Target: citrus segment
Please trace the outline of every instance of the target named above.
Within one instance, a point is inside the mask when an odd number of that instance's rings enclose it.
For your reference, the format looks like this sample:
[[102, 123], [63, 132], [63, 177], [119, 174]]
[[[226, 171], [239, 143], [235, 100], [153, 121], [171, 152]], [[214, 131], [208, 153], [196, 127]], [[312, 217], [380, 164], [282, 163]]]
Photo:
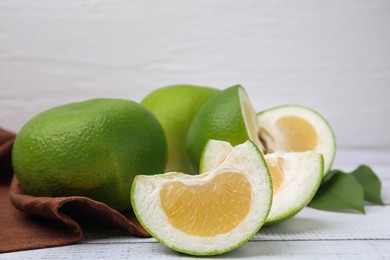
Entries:
[[239, 224], [245, 217], [249, 211], [251, 198], [251, 186], [248, 180], [241, 173], [227, 172], [223, 172], [216, 176], [210, 181], [204, 184], [199, 184], [187, 186], [180, 182], [165, 183], [162, 188], [160, 194], [162, 207], [173, 226], [178, 229], [190, 235], [201, 236], [212, 236], [229, 232]]
[[[313, 150], [317, 147], [318, 141], [317, 133], [314, 127], [306, 120], [300, 117], [294, 116], [281, 117], [281, 118], [277, 120], [276, 125], [280, 131], [280, 135], [284, 137], [285, 148], [286, 152], [302, 152], [306, 151]], [[271, 152], [277, 152], [275, 151], [268, 151]]]
[[283, 169], [284, 159], [280, 157], [281, 158], [276, 158], [278, 159], [274, 161], [272, 160], [266, 160], [270, 173], [272, 181], [273, 191], [273, 195], [277, 194], [279, 191], [284, 182]]
[[140, 175], [135, 178], [132, 189], [131, 200], [134, 211], [142, 226], [154, 237], [162, 243], [178, 251], [195, 255], [211, 255], [220, 254], [231, 250], [239, 246], [248, 240], [260, 229], [268, 215], [272, 199], [271, 179], [262, 154], [250, 140], [242, 144], [238, 145], [231, 149], [224, 161], [208, 172], [200, 175], [189, 175], [181, 173], [169, 173], [151, 176]]

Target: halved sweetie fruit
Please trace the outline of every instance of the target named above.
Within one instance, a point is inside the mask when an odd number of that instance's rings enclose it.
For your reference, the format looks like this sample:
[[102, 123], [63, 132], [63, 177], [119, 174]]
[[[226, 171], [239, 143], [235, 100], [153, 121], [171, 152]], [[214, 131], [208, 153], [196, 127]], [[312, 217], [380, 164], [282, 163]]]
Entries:
[[326, 119], [317, 112], [309, 108], [296, 105], [286, 105], [269, 109], [262, 112], [258, 113], [257, 117], [259, 126], [258, 130], [259, 136], [263, 143], [265, 153], [284, 152], [295, 152], [314, 151], [324, 156], [324, 173], [328, 173], [331, 168], [336, 152], [336, 139], [333, 131]]

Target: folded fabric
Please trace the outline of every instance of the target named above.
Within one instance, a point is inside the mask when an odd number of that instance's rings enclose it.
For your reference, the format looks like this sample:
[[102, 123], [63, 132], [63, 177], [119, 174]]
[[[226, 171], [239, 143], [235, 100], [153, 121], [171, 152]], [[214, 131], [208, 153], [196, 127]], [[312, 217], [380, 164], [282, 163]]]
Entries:
[[11, 182], [12, 176], [11, 154], [11, 152], [13, 143], [15, 138], [15, 134], [13, 133], [0, 128], [0, 184], [7, 183]]
[[149, 237], [149, 234], [144, 230], [135, 217], [132, 211], [124, 212], [121, 213], [100, 202], [84, 197], [79, 196], [63, 197], [36, 197], [24, 194], [18, 182], [16, 177], [12, 177], [11, 156], [12, 146], [15, 135], [10, 132], [0, 128], [0, 245], [0, 253], [65, 245], [75, 243], [81, 240], [83, 236], [82, 223], [85, 221], [92, 222], [97, 224], [122, 230], [131, 235], [142, 237]]

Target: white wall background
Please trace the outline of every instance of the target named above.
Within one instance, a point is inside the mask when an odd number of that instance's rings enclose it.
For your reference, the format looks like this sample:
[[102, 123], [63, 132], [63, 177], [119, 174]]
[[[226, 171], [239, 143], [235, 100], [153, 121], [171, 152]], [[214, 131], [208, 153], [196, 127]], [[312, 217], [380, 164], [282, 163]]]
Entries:
[[31, 117], [42, 110], [68, 102], [96, 97], [119, 97], [139, 101], [149, 92], [158, 87], [175, 83], [189, 83], [213, 86], [221, 88], [240, 83], [246, 88], [256, 109], [260, 110], [287, 103], [296, 103], [312, 107], [328, 118], [336, 133], [339, 146], [390, 149], [390, 1], [386, 0], [272, 0], [267, 1], [203, 0], [192, 1], [178, 0], [158, 1], [94, 0], [0, 0], [0, 126], [16, 131]]

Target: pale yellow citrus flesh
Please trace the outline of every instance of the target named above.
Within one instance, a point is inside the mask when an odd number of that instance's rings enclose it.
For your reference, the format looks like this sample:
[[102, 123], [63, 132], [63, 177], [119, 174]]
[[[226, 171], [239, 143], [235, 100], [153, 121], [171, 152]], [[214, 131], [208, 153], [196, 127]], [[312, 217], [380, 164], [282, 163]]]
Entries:
[[212, 179], [204, 184], [190, 185], [186, 185], [181, 182], [175, 181], [165, 183], [160, 192], [161, 205], [171, 224], [176, 228], [190, 235], [207, 237], [227, 233], [234, 229], [246, 216], [250, 210], [252, 191], [251, 184], [244, 175], [237, 172], [224, 172], [217, 175]]
[[[309, 122], [302, 118], [297, 116], [287, 116], [281, 118], [277, 120], [276, 124], [284, 140], [284, 152], [302, 152], [316, 149], [318, 142], [318, 137], [317, 133], [315, 129]], [[268, 152], [274, 152], [273, 150]]]
[[267, 160], [267, 164], [269, 169], [272, 181], [273, 195], [275, 195], [280, 189], [284, 182], [283, 169], [284, 159], [282, 158], [276, 158], [276, 160]]

